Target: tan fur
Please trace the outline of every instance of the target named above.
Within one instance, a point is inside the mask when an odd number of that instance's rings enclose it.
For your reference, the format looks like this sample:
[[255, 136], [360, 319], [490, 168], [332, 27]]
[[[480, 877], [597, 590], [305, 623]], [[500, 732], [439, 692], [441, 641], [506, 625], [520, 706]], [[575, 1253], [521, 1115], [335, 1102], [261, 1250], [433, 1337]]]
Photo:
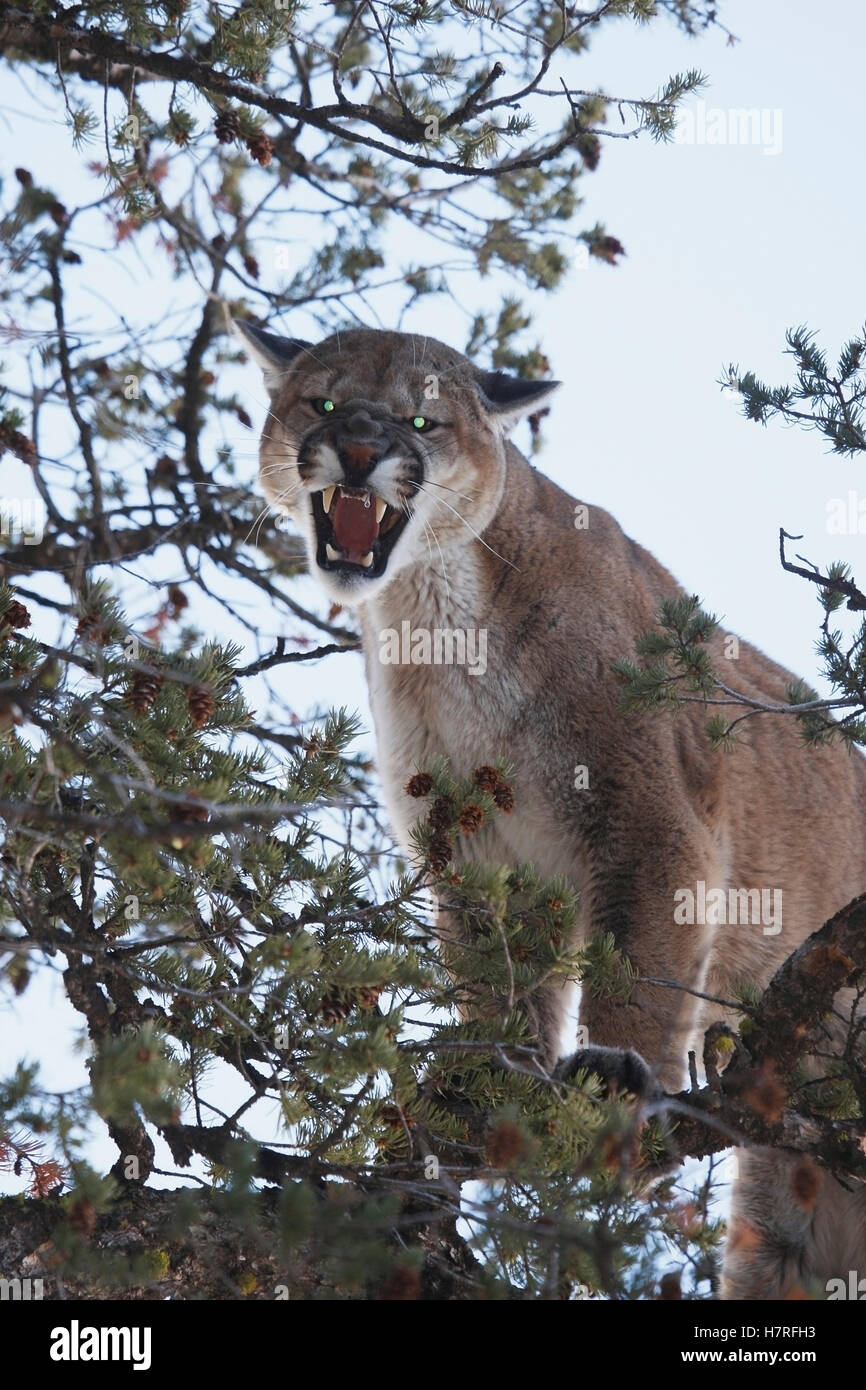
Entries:
[[[632, 653], [637, 635], [653, 624], [661, 598], [683, 592], [669, 573], [598, 507], [589, 508], [589, 529], [575, 529], [575, 500], [534, 469], [505, 438], [504, 416], [486, 405], [479, 373], [464, 356], [431, 339], [360, 329], [303, 351], [272, 379], [272, 411], [262, 443], [262, 483], [270, 501], [296, 519], [310, 545], [311, 570], [339, 601], [358, 604], [382, 778], [391, 819], [403, 844], [419, 807], [403, 791], [409, 774], [444, 754], [458, 776], [501, 757], [513, 766], [516, 811], [466, 847], [492, 861], [532, 860], [544, 875], [564, 874], [580, 894], [583, 933], [610, 932], [641, 974], [729, 997], [747, 981], [762, 987], [797, 944], [866, 886], [866, 760], [839, 747], [807, 749], [792, 719], [764, 716], [746, 721], [734, 753], [712, 752], [705, 733], [706, 708], [692, 703], [679, 712], [624, 717], [610, 664]], [[743, 1156], [725, 1272], [725, 1297], [767, 1299], [818, 1286], [866, 1261], [866, 1200], [822, 1174], [810, 1190], [796, 1161], [764, 1151]], [[337, 402], [334, 429], [353, 412], [386, 421], [393, 454], [369, 473], [369, 488], [394, 504], [407, 503], [413, 515], [380, 579], [346, 581], [317, 569], [309, 493], [343, 477], [336, 451], [321, 442], [328, 428], [305, 401], [326, 396]], [[628, 1005], [586, 997], [580, 1014], [593, 1044], [640, 1051], [667, 1089], [680, 1087], [688, 1046], [720, 1010], [701, 1007], [689, 992], [641, 985]], [[757, 925], [687, 926], [674, 924], [674, 893], [702, 881], [711, 887], [783, 890], [783, 929], [773, 936]], [[380, 633], [408, 619], [414, 628], [487, 629], [487, 670], [482, 676], [455, 665], [383, 665], [379, 659]], [[721, 634], [710, 643], [713, 660], [746, 695], [783, 702], [790, 675], [743, 641], [736, 661], [725, 661]], [[546, 1061], [553, 1065], [559, 1052], [565, 1000], [551, 990], [539, 1022]], [[447, 428], [414, 438], [403, 423], [417, 412], [443, 421]], [[413, 452], [423, 468], [424, 492], [409, 484], [399, 456]], [[589, 788], [573, 785], [577, 765], [589, 767]], [[439, 400], [428, 398], [433, 377]]]

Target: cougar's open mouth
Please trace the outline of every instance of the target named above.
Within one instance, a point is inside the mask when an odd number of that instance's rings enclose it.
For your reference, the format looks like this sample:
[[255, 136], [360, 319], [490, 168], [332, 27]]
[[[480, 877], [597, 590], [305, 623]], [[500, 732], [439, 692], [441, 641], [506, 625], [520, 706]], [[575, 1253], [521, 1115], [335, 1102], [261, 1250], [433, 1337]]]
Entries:
[[374, 493], [334, 485], [312, 494], [312, 506], [317, 538], [317, 563], [325, 570], [350, 570], [370, 578], [384, 574], [389, 555], [408, 520], [406, 513], [393, 507]]

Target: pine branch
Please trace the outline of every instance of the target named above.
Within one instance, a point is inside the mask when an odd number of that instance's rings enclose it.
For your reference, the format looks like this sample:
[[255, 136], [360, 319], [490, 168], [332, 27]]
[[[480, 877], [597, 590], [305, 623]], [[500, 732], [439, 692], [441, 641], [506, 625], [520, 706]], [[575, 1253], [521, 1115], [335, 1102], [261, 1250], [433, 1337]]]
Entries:
[[781, 565], [787, 571], [802, 577], [815, 584], [825, 591], [840, 594], [847, 599], [846, 607], [853, 611], [866, 611], [866, 596], [852, 580], [828, 575], [822, 575], [815, 568], [809, 569], [794, 564], [786, 558], [784, 540], [799, 540], [803, 537], [790, 535], [780, 527], [779, 536], [779, 548]]

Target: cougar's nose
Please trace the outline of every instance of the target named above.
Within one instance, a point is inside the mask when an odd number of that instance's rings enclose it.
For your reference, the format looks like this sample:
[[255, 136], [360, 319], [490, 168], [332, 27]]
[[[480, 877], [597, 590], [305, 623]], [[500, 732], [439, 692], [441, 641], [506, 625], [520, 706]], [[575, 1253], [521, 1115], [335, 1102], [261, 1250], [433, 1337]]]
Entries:
[[360, 409], [355, 411], [345, 419], [337, 444], [338, 455], [349, 485], [363, 486], [367, 476], [382, 457], [387, 447], [387, 440], [382, 433], [380, 424], [366, 410]]
[[386, 448], [386, 441], [376, 444], [360, 443], [344, 440], [339, 443], [337, 453], [344, 473], [346, 486], [356, 488], [367, 488], [369, 475], [381, 458]]
[[358, 472], [368, 472], [381, 456], [381, 448], [375, 445], [350, 442], [346, 441], [342, 443], [339, 449], [340, 459], [347, 471]]

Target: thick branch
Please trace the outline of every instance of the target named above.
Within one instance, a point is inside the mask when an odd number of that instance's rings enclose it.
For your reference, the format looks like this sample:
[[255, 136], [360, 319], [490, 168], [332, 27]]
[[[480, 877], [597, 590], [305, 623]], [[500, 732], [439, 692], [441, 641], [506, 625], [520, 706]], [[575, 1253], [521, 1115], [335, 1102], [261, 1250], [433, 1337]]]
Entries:
[[836, 994], [866, 972], [866, 897], [865, 893], [848, 904], [803, 943], [779, 968], [749, 1018], [749, 1026], [726, 1070], [702, 1090], [682, 1092], [659, 1102], [658, 1109], [677, 1117], [675, 1144], [678, 1155], [698, 1158], [731, 1146], [736, 1140], [810, 1155], [816, 1162], [841, 1176], [866, 1178], [865, 1119], [837, 1120], [782, 1107], [789, 1079], [801, 1060], [826, 1048], [826, 1016], [831, 1012]]

